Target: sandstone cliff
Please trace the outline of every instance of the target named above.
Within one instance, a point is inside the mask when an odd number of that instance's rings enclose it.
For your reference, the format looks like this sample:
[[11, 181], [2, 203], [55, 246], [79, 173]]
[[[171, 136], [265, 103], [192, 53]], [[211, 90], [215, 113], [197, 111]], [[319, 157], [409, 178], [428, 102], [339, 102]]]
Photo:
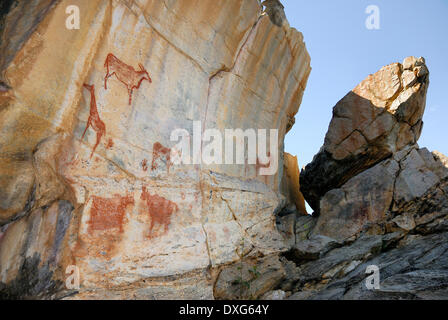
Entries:
[[[65, 299], [407, 299], [448, 299], [448, 157], [418, 146], [429, 83], [429, 71], [423, 58], [408, 57], [403, 63], [394, 63], [369, 76], [337, 103], [322, 149], [299, 175], [297, 157], [284, 153], [283, 139], [294, 123], [310, 71], [310, 60], [301, 33], [290, 28], [279, 0], [201, 0], [79, 0], [80, 29], [65, 29], [69, 0], [37, 0], [33, 1], [4, 1], [0, 7], [0, 298]], [[265, 160], [244, 155], [243, 163], [196, 162], [198, 153], [207, 151], [209, 145], [195, 137], [229, 129], [279, 130], [265, 151]], [[192, 163], [175, 164], [175, 158], [185, 156], [185, 149], [178, 150], [170, 136], [179, 128], [193, 145]], [[381, 286], [373, 291], [366, 288], [366, 269], [373, 264], [381, 273]], [[79, 270], [80, 288], [67, 286], [68, 270]], [[278, 154], [278, 169], [272, 176], [259, 173], [274, 163]], [[246, 149], [261, 147], [252, 141], [241, 139], [237, 145]], [[306, 215], [305, 200], [315, 209], [313, 215]]]
[[[280, 189], [283, 173], [283, 139], [298, 110], [310, 71], [310, 60], [301, 33], [290, 27], [278, 7], [263, 14], [258, 0], [195, 1], [123, 0], [87, 0], [75, 1], [80, 10], [80, 30], [65, 29], [66, 8], [72, 1], [23, 1], [2, 13], [2, 34], [0, 67], [2, 86], [0, 97], [0, 294], [4, 297], [47, 298], [211, 298], [225, 295], [213, 290], [216, 283], [223, 283], [226, 274], [221, 267], [241, 260], [262, 257], [279, 265], [277, 254], [289, 249], [289, 242], [277, 227], [275, 216], [288, 202]], [[172, 166], [170, 133], [181, 127], [193, 136], [195, 120], [203, 129], [278, 129], [278, 150], [267, 150], [268, 154], [278, 152], [280, 156], [277, 174], [270, 176], [258, 175], [260, 164], [242, 165], [197, 164]], [[76, 266], [80, 270], [81, 286], [79, 290], [66, 290], [65, 284], [67, 266]]]

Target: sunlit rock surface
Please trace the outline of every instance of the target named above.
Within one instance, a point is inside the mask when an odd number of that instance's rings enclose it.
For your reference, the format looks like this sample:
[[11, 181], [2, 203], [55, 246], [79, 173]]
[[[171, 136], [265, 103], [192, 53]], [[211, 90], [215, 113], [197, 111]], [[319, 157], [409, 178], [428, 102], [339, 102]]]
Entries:
[[[2, 60], [2, 80], [7, 88], [0, 93], [0, 291], [3, 297], [102, 298], [214, 298], [213, 287], [221, 266], [256, 255], [275, 255], [287, 249], [287, 243], [276, 227], [274, 215], [286, 205], [286, 197], [279, 192], [283, 172], [283, 139], [300, 105], [310, 71], [310, 60], [301, 34], [284, 22], [281, 27], [274, 25], [257, 0], [200, 1], [181, 0], [91, 1], [77, 1], [81, 15], [80, 30], [66, 30], [65, 25], [69, 1], [58, 1], [27, 31], [31, 34], [22, 43], [8, 44], [8, 61]], [[279, 170], [272, 176], [258, 175], [259, 165], [172, 165], [169, 156], [174, 143], [170, 141], [170, 132], [180, 127], [193, 135], [193, 121], [198, 121], [203, 129], [278, 129]], [[71, 265], [78, 266], [81, 278], [80, 290], [65, 290], [65, 269]], [[39, 274], [39, 281], [30, 281], [31, 272]]]
[[[426, 91], [429, 81], [428, 70], [422, 58], [409, 57], [401, 64], [394, 64], [384, 67], [376, 74], [370, 76], [339, 102], [334, 109], [332, 121], [321, 151], [300, 175], [301, 190], [307, 200], [320, 210], [312, 215], [288, 220], [294, 227], [295, 242], [281, 260], [286, 274], [281, 283], [271, 290], [281, 290], [285, 293], [284, 298], [295, 300], [358, 300], [448, 299], [448, 283], [447, 279], [448, 259], [448, 161], [445, 155], [419, 147], [416, 143], [421, 133]], [[371, 266], [378, 271], [379, 279], [374, 289], [368, 287]]]
[[420, 136], [423, 125], [422, 119], [426, 104], [426, 95], [429, 84], [429, 72], [423, 58], [408, 57], [402, 64], [396, 63], [383, 67], [377, 73], [370, 75], [336, 104], [333, 110], [333, 116], [321, 150], [301, 174], [301, 188], [305, 198], [315, 211], [319, 212], [319, 200], [326, 192], [341, 186], [351, 178], [408, 146], [416, 143]]

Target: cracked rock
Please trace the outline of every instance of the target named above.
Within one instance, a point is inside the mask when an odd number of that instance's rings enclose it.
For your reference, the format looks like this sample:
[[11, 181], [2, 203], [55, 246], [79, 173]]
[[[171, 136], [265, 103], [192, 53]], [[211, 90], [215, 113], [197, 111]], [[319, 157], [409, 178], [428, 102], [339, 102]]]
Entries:
[[301, 173], [301, 190], [305, 198], [314, 210], [319, 212], [320, 199], [329, 191], [340, 187], [350, 179], [360, 173], [372, 167], [378, 163], [409, 145], [415, 144], [420, 136], [426, 100], [426, 94], [429, 83], [429, 77], [425, 63], [423, 58], [408, 57], [403, 64], [395, 63], [384, 67], [376, 73], [368, 77], [336, 104], [333, 110], [333, 116], [322, 149], [306, 167]]

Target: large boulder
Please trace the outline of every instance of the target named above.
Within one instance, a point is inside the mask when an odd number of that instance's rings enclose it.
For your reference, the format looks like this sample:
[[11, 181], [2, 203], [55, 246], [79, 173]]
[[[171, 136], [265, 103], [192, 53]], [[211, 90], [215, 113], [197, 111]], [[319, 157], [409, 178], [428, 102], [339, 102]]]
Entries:
[[[276, 289], [288, 290], [284, 296], [294, 300], [350, 299], [448, 299], [448, 284], [446, 280], [448, 265], [448, 161], [445, 155], [419, 147], [416, 143], [421, 130], [428, 76], [428, 72], [423, 59], [406, 58], [403, 64], [394, 64], [381, 69], [377, 74], [370, 76], [336, 105], [333, 118], [323, 148], [301, 175], [301, 191], [319, 213], [308, 217], [303, 216], [295, 220], [295, 242], [283, 261], [287, 276]], [[378, 271], [380, 282], [373, 290], [366, 285], [372, 266]]]
[[402, 64], [396, 63], [384, 67], [376, 73], [368, 77], [336, 104], [333, 110], [333, 116], [321, 150], [301, 173], [301, 190], [307, 201], [315, 211], [319, 213], [319, 201], [328, 191], [340, 187], [350, 179], [360, 173], [370, 168], [409, 145], [415, 144], [420, 136], [423, 124], [422, 119], [425, 108], [427, 91], [429, 82], [429, 73], [423, 58], [408, 57]]

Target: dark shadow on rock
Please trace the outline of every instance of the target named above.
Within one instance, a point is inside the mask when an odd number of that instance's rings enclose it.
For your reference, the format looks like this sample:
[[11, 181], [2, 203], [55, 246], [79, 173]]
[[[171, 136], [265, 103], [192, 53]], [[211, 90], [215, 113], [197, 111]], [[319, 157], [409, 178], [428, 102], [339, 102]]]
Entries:
[[18, 252], [23, 258], [15, 278], [7, 283], [0, 282], [0, 300], [25, 299], [57, 299], [59, 294], [68, 294], [63, 293], [64, 289], [60, 274], [59, 256], [62, 249], [62, 243], [68, 229], [72, 212], [74, 208], [70, 202], [63, 200], [57, 201], [58, 213], [52, 242], [47, 244], [46, 248], [37, 248], [40, 252], [47, 251], [46, 256], [48, 257], [43, 261], [40, 253], [36, 252], [31, 255], [26, 255], [37, 240], [36, 225], [42, 223], [41, 219], [48, 212], [44, 212], [39, 209], [23, 219], [27, 219], [26, 239], [23, 245]]
[[[320, 199], [329, 191], [340, 187], [344, 184], [351, 178], [364, 171], [374, 166], [383, 160], [391, 156], [394, 152], [388, 148], [385, 142], [388, 137], [386, 134], [376, 138], [374, 141], [369, 141], [362, 152], [358, 154], [349, 156], [341, 160], [335, 160], [329, 152], [322, 148], [320, 152], [314, 157], [312, 162], [302, 169], [300, 176], [301, 191], [309, 205], [313, 208], [317, 215], [320, 213], [319, 206]], [[388, 112], [386, 111], [381, 111], [369, 100], [362, 97], [351, 91], [343, 99], [351, 101], [357, 101], [357, 104], [362, 105], [364, 109], [370, 108], [374, 112]], [[338, 116], [338, 104], [333, 111], [333, 118]]]
[[9, 86], [7, 82], [4, 78], [4, 72], [17, 53], [35, 30], [39, 24], [47, 14], [60, 0], [35, 0], [31, 1], [5, 0], [0, 1], [0, 92], [9, 90]]
[[261, 3], [266, 8], [265, 11], [268, 15], [270, 19], [273, 24], [279, 27], [282, 27], [285, 20], [286, 20], [286, 16], [284, 11], [284, 7], [280, 2], [279, 0], [267, 0]]

